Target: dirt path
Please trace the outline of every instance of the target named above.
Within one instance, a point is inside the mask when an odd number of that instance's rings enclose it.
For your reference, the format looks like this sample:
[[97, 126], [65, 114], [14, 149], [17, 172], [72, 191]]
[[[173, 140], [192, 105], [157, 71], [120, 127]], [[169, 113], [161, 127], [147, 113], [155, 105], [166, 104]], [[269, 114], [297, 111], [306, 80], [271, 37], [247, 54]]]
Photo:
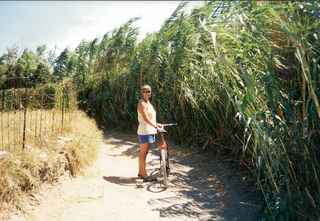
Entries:
[[[206, 220], [249, 221], [257, 220], [257, 214], [256, 197], [254, 193], [248, 192], [248, 188], [242, 185], [239, 178], [231, 169], [227, 169], [222, 163], [205, 156], [197, 154], [189, 154], [182, 151], [173, 152], [171, 158], [172, 174], [170, 178], [170, 188], [164, 191], [157, 183], [144, 183], [143, 188], [136, 188], [135, 177], [137, 173], [137, 158], [138, 148], [135, 135], [113, 134], [106, 137], [102, 145], [98, 160], [87, 172], [86, 175], [73, 179], [64, 179], [58, 184], [49, 189], [41, 191], [38, 195], [40, 204], [30, 208], [28, 214], [14, 216], [9, 221], [63, 221], [142, 220], [152, 221], [157, 220]], [[158, 167], [158, 157], [154, 149], [148, 157], [148, 168], [150, 173]]]

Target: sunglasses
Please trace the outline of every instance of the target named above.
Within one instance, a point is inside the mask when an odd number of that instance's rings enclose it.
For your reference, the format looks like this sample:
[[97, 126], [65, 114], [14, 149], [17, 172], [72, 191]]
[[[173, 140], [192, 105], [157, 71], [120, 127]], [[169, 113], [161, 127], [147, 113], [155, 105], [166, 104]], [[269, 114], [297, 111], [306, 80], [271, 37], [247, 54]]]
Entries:
[[151, 91], [142, 91], [142, 93], [151, 93]]

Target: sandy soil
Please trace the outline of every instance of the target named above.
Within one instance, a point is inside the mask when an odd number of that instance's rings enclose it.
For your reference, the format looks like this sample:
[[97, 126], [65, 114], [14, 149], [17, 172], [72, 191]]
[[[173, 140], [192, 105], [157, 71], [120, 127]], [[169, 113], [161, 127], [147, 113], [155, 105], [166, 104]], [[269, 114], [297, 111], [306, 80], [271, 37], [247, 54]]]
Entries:
[[[129, 220], [146, 220], [150, 221], [159, 220], [200, 220], [253, 221], [258, 219], [258, 199], [256, 193], [243, 183], [241, 177], [227, 164], [215, 159], [208, 155], [191, 153], [180, 148], [172, 149], [171, 154], [171, 172], [169, 189], [165, 190], [158, 182], [144, 183], [142, 187], [136, 186], [138, 144], [134, 135], [112, 133], [106, 136], [105, 140], [101, 143], [101, 149], [97, 162], [86, 171], [84, 176], [73, 178], [65, 177], [53, 186], [45, 186], [35, 197], [38, 203], [30, 206], [27, 213], [12, 215], [9, 221], [97, 221], [108, 220], [112, 221]], [[152, 149], [148, 156], [148, 172], [153, 174], [159, 166], [158, 150]]]

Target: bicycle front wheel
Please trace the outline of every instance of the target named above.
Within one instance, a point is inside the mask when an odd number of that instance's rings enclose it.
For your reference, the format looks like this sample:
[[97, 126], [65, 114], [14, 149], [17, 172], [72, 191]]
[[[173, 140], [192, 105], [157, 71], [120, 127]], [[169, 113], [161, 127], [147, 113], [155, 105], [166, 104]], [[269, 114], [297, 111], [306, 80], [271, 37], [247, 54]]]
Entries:
[[167, 150], [165, 149], [161, 149], [161, 166], [160, 164], [161, 170], [161, 174], [163, 177], [163, 184], [167, 189], [168, 185], [168, 181], [167, 166]]

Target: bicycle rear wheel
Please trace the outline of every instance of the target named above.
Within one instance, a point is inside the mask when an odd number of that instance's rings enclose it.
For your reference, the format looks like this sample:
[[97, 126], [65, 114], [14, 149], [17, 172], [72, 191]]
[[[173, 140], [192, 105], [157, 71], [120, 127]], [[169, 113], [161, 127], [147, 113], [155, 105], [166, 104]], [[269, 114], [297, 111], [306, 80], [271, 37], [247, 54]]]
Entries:
[[163, 178], [163, 182], [162, 182], [165, 187], [167, 188], [168, 186], [168, 182], [167, 165], [167, 150], [165, 149], [161, 149], [161, 163], [160, 167], [161, 171], [160, 171]]

